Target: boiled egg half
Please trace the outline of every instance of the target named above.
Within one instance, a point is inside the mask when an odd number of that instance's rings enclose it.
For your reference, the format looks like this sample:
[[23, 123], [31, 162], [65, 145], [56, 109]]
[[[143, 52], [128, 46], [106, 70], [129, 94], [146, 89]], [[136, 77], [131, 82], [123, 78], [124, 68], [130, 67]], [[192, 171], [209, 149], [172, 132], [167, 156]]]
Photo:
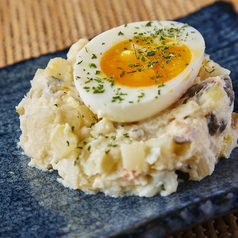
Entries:
[[74, 81], [81, 98], [88, 107], [100, 118], [107, 118], [113, 121], [120, 122], [132, 122], [142, 120], [152, 116], [162, 111], [178, 100], [193, 83], [197, 75], [204, 57], [205, 44], [202, 35], [195, 29], [189, 25], [173, 21], [144, 21], [126, 24], [107, 31], [95, 37], [81, 49], [77, 56], [74, 68]]

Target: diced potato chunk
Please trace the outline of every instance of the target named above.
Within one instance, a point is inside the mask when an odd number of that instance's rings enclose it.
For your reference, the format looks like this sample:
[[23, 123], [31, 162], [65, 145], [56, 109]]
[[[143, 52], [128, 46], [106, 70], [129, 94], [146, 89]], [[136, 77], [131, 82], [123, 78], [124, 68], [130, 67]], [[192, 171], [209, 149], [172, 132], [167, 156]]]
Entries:
[[52, 76], [61, 80], [66, 80], [64, 81], [72, 82], [73, 80], [72, 71], [72, 67], [68, 61], [62, 58], [53, 58], [55, 59], [51, 59], [48, 64], [46, 70], [50, 72]]
[[77, 166], [75, 166], [75, 164], [72, 160], [66, 159], [61, 159], [57, 165], [59, 175], [64, 179], [60, 179], [64, 185], [68, 186], [74, 189], [77, 189], [78, 187], [78, 181], [79, 175], [78, 177], [79, 171], [79, 167]]
[[145, 160], [146, 158], [143, 143], [139, 142], [134, 142], [130, 144], [122, 144], [121, 149], [123, 165], [123, 169], [124, 168], [128, 170], [145, 171], [147, 170], [147, 164]]
[[220, 154], [220, 156], [227, 158], [229, 157], [231, 152], [236, 145], [236, 143], [235, 139], [230, 136], [229, 135], [226, 139], [225, 137], [223, 143], [222, 148]]
[[217, 86], [215, 87], [207, 93], [207, 97], [209, 97], [209, 99], [214, 101], [215, 103], [219, 101], [225, 96], [226, 96], [226, 92], [219, 86]]
[[201, 67], [199, 73], [199, 77], [203, 78], [204, 79], [211, 77], [213, 77], [223, 75], [228, 75], [230, 74], [230, 70], [226, 69], [222, 67], [218, 64], [211, 60], [210, 60], [208, 55], [205, 55], [203, 62], [203, 67]]
[[88, 39], [84, 38], [82, 38], [80, 39], [71, 46], [68, 53], [67, 52], [67, 57], [68, 63], [69, 61], [72, 66], [73, 66], [76, 60], [76, 57], [79, 51], [89, 42]]
[[78, 108], [82, 116], [84, 123], [84, 125], [88, 127], [91, 126], [92, 123], [96, 123], [97, 122], [97, 118], [95, 114], [94, 115], [92, 111], [90, 111], [90, 110], [87, 106], [83, 105], [82, 105]]
[[77, 140], [76, 136], [72, 133], [72, 129], [67, 123], [64, 125], [58, 125], [55, 129], [52, 135], [51, 140], [51, 146], [53, 150], [55, 156], [59, 158], [63, 158], [69, 156], [70, 153], [76, 148], [77, 144]]

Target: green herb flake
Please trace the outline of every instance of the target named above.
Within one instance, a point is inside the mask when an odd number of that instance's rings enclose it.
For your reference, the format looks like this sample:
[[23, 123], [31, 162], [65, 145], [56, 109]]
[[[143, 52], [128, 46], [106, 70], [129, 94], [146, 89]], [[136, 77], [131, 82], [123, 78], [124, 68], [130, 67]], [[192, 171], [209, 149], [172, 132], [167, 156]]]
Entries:
[[133, 43], [132, 45], [135, 57], [136, 58], [137, 58], [136, 53], [135, 47]]
[[118, 36], [123, 35], [124, 35], [124, 33], [120, 31], [118, 32]]
[[88, 146], [87, 150], [90, 151], [91, 150], [91, 146], [92, 145]]
[[145, 93], [143, 92], [140, 93], [142, 94], [137, 97], [139, 98], [143, 98], [145, 95]]
[[99, 84], [96, 88], [94, 86], [93, 89], [94, 89], [93, 93], [96, 94], [104, 93], [105, 90], [103, 84]]
[[206, 67], [203, 66], [206, 72], [210, 74], [215, 71], [215, 68], [214, 68], [210, 71], [208, 71]]
[[125, 75], [125, 71], [123, 71], [120, 75], [120, 77], [123, 77]]
[[97, 59], [97, 56], [94, 54], [93, 53], [91, 59]]
[[70, 142], [68, 141], [66, 141], [68, 147], [69, 145], [70, 147]]
[[149, 51], [151, 52], [147, 52], [147, 56], [154, 56], [156, 53], [156, 51]]
[[84, 87], [82, 88], [86, 90], [86, 92], [88, 92], [90, 91], [90, 87]]
[[187, 98], [183, 100], [185, 101], [182, 102], [182, 104], [186, 104], [188, 100]]
[[81, 64], [83, 61], [84, 60], [82, 60], [78, 62], [77, 65]]
[[92, 68], [97, 68], [96, 64], [92, 63], [89, 63], [89, 67]]
[[165, 86], [163, 82], [159, 85], [158, 84], [158, 88], [163, 87]]
[[126, 138], [129, 138], [130, 137], [128, 133], [126, 133], [122, 135]]
[[109, 145], [108, 143], [108, 147], [117, 147], [118, 145], [119, 144], [114, 144], [110, 143]]
[[149, 27], [151, 27], [152, 22], [150, 21], [144, 26]]
[[71, 127], [72, 133], [74, 131], [75, 127], [73, 126]]

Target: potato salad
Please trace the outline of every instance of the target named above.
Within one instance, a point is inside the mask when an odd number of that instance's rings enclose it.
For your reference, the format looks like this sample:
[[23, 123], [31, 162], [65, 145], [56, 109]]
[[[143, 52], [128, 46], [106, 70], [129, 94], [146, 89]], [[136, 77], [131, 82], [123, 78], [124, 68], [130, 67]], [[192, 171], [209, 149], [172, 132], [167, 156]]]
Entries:
[[[229, 70], [223, 68], [213, 61], [204, 52], [203, 38], [192, 28], [172, 22], [144, 23], [125, 25], [115, 29], [117, 38], [123, 37], [133, 28], [133, 33], [120, 41], [109, 39], [117, 53], [113, 56], [117, 63], [113, 71], [107, 72], [111, 58], [99, 50], [101, 46], [108, 44], [101, 37], [98, 44], [93, 40], [81, 39], [71, 46], [66, 58], [52, 58], [45, 69], [38, 69], [31, 83], [31, 89], [15, 109], [19, 115], [22, 133], [19, 144], [27, 155], [31, 158], [29, 165], [43, 170], [53, 169], [58, 171], [60, 181], [64, 186], [90, 193], [102, 192], [113, 197], [135, 195], [148, 197], [156, 195], [166, 196], [176, 191], [178, 186], [179, 175], [184, 174], [191, 180], [199, 181], [213, 172], [216, 164], [221, 157], [229, 158], [232, 151], [237, 145], [238, 131], [238, 115], [233, 112], [234, 96]], [[139, 86], [134, 83], [128, 84], [130, 78], [141, 77]], [[199, 51], [190, 47], [193, 37], [200, 47]], [[184, 67], [181, 71], [174, 72], [177, 67]], [[124, 42], [126, 46], [121, 47], [119, 42]], [[98, 47], [98, 51], [93, 51], [93, 46]], [[147, 45], [153, 41], [153, 45], [148, 48]], [[111, 54], [106, 47], [105, 53]], [[104, 61], [95, 61], [101, 57]], [[123, 68], [124, 60], [128, 64]], [[151, 36], [151, 31], [158, 32]], [[167, 74], [172, 76], [166, 80]], [[186, 41], [186, 35], [190, 40]], [[164, 70], [168, 70], [165, 76]], [[87, 67], [94, 70], [89, 71]], [[127, 79], [123, 81], [126, 74]]]

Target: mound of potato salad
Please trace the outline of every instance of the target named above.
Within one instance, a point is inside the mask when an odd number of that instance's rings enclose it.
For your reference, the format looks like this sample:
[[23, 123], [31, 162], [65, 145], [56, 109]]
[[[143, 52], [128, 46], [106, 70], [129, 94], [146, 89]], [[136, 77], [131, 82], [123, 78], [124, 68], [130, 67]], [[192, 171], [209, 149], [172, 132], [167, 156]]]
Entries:
[[45, 69], [38, 69], [31, 83], [31, 89], [16, 108], [19, 115], [22, 133], [19, 144], [31, 159], [29, 165], [43, 170], [52, 169], [57, 170], [62, 184], [73, 189], [80, 189], [87, 193], [95, 193], [101, 191], [108, 195], [115, 197], [124, 195], [153, 196], [157, 194], [166, 196], [176, 191], [181, 174], [185, 174], [191, 180], [198, 181], [211, 174], [220, 157], [228, 158], [233, 149], [237, 146], [238, 128], [238, 115], [233, 112], [234, 94], [230, 77], [230, 71], [213, 62], [205, 52], [205, 44], [202, 35], [195, 29], [187, 24], [171, 21], [151, 21], [125, 24], [102, 33], [91, 40], [81, 39], [71, 46], [66, 59], [58, 58], [51, 59]]

